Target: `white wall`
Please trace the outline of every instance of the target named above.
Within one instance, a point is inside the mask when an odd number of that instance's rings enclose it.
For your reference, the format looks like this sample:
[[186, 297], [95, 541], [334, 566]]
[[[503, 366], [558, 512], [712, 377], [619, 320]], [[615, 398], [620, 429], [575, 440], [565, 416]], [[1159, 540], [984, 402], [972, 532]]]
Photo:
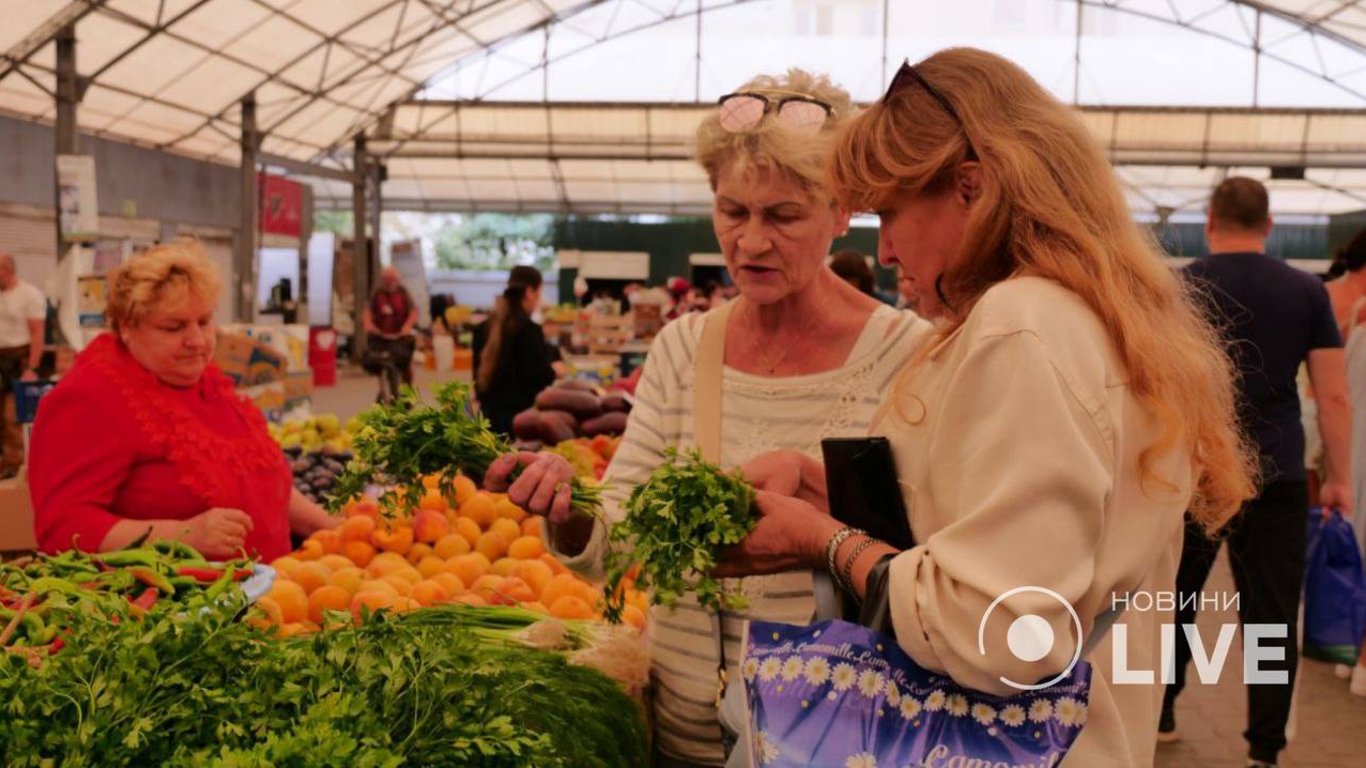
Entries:
[[[506, 287], [508, 274], [504, 271], [432, 270], [428, 274], [431, 295], [450, 294], [454, 296], [456, 303], [481, 308], [491, 308], [495, 300]], [[544, 274], [543, 295], [543, 304], [552, 305], [559, 303], [557, 271]]]

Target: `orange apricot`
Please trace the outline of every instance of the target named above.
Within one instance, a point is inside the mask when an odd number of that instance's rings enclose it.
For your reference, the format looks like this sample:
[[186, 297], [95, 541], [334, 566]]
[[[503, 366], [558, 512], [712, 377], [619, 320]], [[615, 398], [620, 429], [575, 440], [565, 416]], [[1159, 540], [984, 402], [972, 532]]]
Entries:
[[417, 570], [424, 579], [429, 579], [433, 576], [444, 571], [446, 563], [446, 561], [434, 555], [430, 555], [421, 560], [417, 565]]
[[591, 605], [579, 597], [570, 595], [559, 598], [550, 605], [550, 612], [552, 616], [563, 619], [592, 619], [594, 615]]
[[314, 532], [309, 538], [314, 541], [317, 541], [321, 546], [324, 554], [336, 554], [340, 552], [342, 543], [341, 532], [331, 529], [324, 529]]
[[471, 519], [483, 529], [487, 529], [497, 518], [494, 499], [486, 493], [480, 492], [473, 496], [460, 506], [459, 512], [461, 516]]
[[434, 554], [434, 549], [431, 545], [423, 543], [413, 544], [406, 556], [407, 561], [414, 566], [418, 564], [421, 560]]
[[410, 597], [423, 606], [428, 606], [438, 603], [446, 602], [450, 596], [449, 592], [438, 582], [431, 580], [423, 580], [412, 586]]
[[320, 558], [317, 562], [332, 571], [342, 568], [355, 566], [353, 562], [342, 554], [327, 554]]
[[307, 618], [308, 612], [308, 596], [303, 587], [293, 581], [285, 580], [277, 580], [272, 586], [266, 597], [272, 600], [279, 608], [281, 624], [300, 622]]
[[483, 531], [479, 524], [471, 518], [462, 516], [457, 518], [454, 528], [454, 532], [465, 538], [470, 548], [474, 547]]
[[368, 516], [354, 516], [347, 519], [340, 529], [341, 538], [345, 541], [360, 541], [369, 542], [371, 537], [377, 526], [376, 519]]
[[471, 549], [471, 544], [459, 532], [448, 534], [436, 542], [434, 546], [434, 554], [441, 559], [446, 560], [452, 557], [468, 553]]
[[529, 515], [526, 511], [505, 497], [501, 497], [494, 505], [495, 513], [499, 518], [506, 518], [520, 524]]
[[537, 596], [541, 595], [545, 587], [555, 575], [548, 565], [538, 559], [534, 560], [518, 561], [518, 568], [515, 574], [525, 582]]
[[378, 549], [404, 555], [410, 550], [414, 542], [413, 529], [405, 524], [400, 524], [391, 528], [376, 530], [372, 535], [372, 542]]
[[544, 518], [537, 516], [530, 516], [521, 522], [521, 535], [543, 537], [544, 525]]
[[458, 508], [471, 498], [477, 493], [477, 487], [474, 480], [462, 474], [456, 477], [453, 482], [453, 487], [455, 494], [454, 504]]
[[493, 521], [488, 530], [494, 532], [501, 534], [509, 543], [520, 537], [521, 533], [520, 525], [511, 519], [505, 518], [498, 518]]
[[430, 578], [429, 580], [442, 586], [446, 591], [449, 596], [454, 596], [462, 593], [466, 590], [466, 586], [459, 576], [449, 572], [443, 571]]
[[538, 536], [522, 536], [512, 541], [508, 548], [508, 556], [518, 560], [530, 560], [535, 559], [545, 552], [543, 540]]
[[342, 544], [342, 553], [354, 566], [363, 568], [369, 565], [377, 553], [375, 549], [368, 541], [347, 541]]
[[421, 543], [430, 544], [439, 540], [450, 532], [450, 525], [443, 512], [426, 509], [421, 509], [416, 515], [413, 520], [412, 528], [415, 539]]
[[348, 611], [351, 601], [351, 594], [341, 587], [336, 586], [324, 585], [313, 592], [309, 597], [308, 618], [318, 624], [322, 624], [324, 620], [324, 612], [329, 611]]

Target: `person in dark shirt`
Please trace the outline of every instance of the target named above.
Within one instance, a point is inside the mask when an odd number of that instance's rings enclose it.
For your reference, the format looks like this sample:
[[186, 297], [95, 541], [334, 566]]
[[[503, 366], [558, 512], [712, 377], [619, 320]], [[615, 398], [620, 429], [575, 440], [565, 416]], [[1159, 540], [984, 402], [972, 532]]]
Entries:
[[[1320, 492], [1321, 504], [1350, 512], [1349, 418], [1342, 344], [1329, 298], [1320, 280], [1265, 254], [1265, 241], [1272, 227], [1266, 188], [1255, 180], [1235, 176], [1219, 184], [1210, 200], [1206, 229], [1210, 255], [1191, 264], [1185, 274], [1225, 338], [1239, 375], [1239, 415], [1249, 439], [1255, 441], [1261, 460], [1261, 490], [1218, 538], [1211, 539], [1189, 521], [1176, 587], [1183, 598], [1200, 593], [1221, 545], [1226, 539], [1239, 596], [1239, 617], [1244, 624], [1266, 624], [1286, 627], [1286, 640], [1262, 639], [1261, 648], [1284, 647], [1284, 661], [1262, 661], [1261, 670], [1288, 672], [1287, 684], [1249, 685], [1248, 766], [1273, 766], [1284, 747], [1298, 658], [1297, 623], [1305, 556], [1308, 498], [1305, 464], [1305, 445], [1296, 375], [1306, 360], [1318, 404], [1318, 424], [1324, 440], [1328, 471]], [[1183, 631], [1177, 630], [1176, 681], [1166, 691], [1158, 740], [1176, 741], [1173, 705], [1184, 685], [1185, 669], [1192, 655]], [[1194, 624], [1197, 602], [1182, 600], [1176, 619], [1179, 625]]]
[[512, 435], [512, 421], [516, 414], [531, 407], [537, 395], [556, 379], [547, 351], [547, 344], [542, 328], [530, 316], [540, 304], [543, 279], [539, 271], [531, 267], [520, 266], [513, 269], [509, 277], [509, 285], [500, 298], [490, 318], [475, 329], [472, 341], [473, 373], [480, 408], [495, 432]]

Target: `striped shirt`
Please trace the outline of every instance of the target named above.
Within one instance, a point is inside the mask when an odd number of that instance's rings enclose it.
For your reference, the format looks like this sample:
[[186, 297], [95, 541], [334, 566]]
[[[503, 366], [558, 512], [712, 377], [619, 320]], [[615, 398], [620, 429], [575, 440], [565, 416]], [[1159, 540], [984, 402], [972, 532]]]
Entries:
[[[882, 395], [930, 325], [912, 314], [881, 307], [873, 313], [842, 368], [810, 375], [772, 378], [723, 369], [721, 465], [732, 468], [773, 450], [794, 449], [819, 458], [822, 438], [867, 435]], [[720, 766], [724, 760], [717, 717], [718, 617], [687, 594], [672, 609], [654, 608], [651, 614], [651, 655], [656, 744], [665, 755], [697, 763]], [[665, 448], [693, 449], [694, 360], [709, 313], [685, 315], [663, 329], [651, 347], [636, 393], [636, 401], [624, 437], [606, 473], [605, 516], [609, 522], [623, 519], [625, 498], [661, 464]], [[750, 618], [807, 625], [816, 612], [810, 571], [727, 580], [727, 589], [742, 592], [749, 608], [718, 618], [730, 677], [737, 680], [746, 620]], [[599, 525], [583, 554], [561, 558], [569, 568], [600, 579], [606, 530]]]

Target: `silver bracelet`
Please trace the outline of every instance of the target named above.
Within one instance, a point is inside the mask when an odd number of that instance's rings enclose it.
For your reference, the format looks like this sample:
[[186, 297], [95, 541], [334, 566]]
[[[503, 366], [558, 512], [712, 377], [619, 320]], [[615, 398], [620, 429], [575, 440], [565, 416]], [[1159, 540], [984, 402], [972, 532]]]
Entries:
[[845, 561], [841, 570], [840, 580], [844, 583], [846, 589], [850, 595], [857, 595], [852, 582], [852, 569], [859, 556], [872, 545], [879, 542], [878, 540], [868, 535], [864, 540], [855, 545], [855, 546]]
[[841, 582], [840, 575], [836, 558], [840, 546], [851, 537], [858, 535], [867, 536], [866, 531], [849, 526], [845, 526], [837, 531], [831, 538], [827, 545], [826, 552], [827, 569], [838, 588], [845, 591], [849, 591], [846, 585]]

